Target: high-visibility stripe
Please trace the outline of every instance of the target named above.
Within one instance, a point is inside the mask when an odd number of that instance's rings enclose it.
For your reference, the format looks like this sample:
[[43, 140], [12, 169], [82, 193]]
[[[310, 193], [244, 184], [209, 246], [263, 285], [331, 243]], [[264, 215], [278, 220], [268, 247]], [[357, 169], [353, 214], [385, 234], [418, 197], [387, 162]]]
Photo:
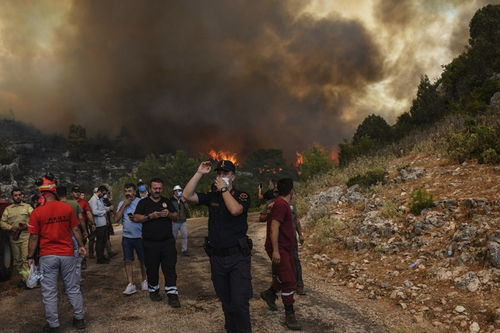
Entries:
[[150, 292], [154, 292], [158, 290], [159, 290], [160, 286], [158, 285], [154, 286], [148, 285], [148, 291]]
[[284, 296], [289, 296], [294, 294], [294, 291], [290, 291], [292, 292], [286, 292], [288, 293], [282, 292], [281, 295]]
[[165, 290], [167, 294], [178, 294], [178, 291], [176, 286], [168, 287], [166, 285]]

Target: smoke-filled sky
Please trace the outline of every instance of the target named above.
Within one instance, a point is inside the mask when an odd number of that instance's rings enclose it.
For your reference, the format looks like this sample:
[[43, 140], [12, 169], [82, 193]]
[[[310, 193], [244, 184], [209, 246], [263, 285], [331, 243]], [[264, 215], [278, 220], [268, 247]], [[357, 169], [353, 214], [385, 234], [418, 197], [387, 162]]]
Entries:
[[437, 78], [443, 65], [449, 62], [463, 50], [468, 40], [468, 23], [476, 10], [487, 4], [500, 1], [422, 0], [193, 0], [177, 1], [91, 0], [87, 1], [15, 0], [0, 2], [0, 114], [13, 109], [17, 119], [29, 122], [47, 132], [66, 133], [69, 123], [82, 124], [90, 134], [103, 133], [117, 134], [123, 126], [148, 150], [206, 152], [210, 148], [246, 152], [261, 148], [282, 148], [288, 153], [302, 150], [314, 142], [330, 147], [351, 136], [362, 119], [372, 113], [383, 115], [391, 124], [401, 112], [408, 111], [421, 75], [428, 74], [432, 80]]

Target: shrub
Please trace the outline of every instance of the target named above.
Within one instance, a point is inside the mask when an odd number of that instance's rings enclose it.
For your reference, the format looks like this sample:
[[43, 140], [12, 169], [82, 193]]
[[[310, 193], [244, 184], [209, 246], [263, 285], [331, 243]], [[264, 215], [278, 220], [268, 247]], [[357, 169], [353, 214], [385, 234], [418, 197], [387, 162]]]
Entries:
[[329, 155], [324, 148], [318, 145], [314, 145], [308, 149], [303, 153], [303, 163], [299, 166], [300, 174], [300, 179], [305, 180], [309, 179], [319, 174], [324, 173], [332, 169], [334, 165]]
[[392, 218], [401, 217], [402, 215], [401, 210], [400, 212], [398, 208], [394, 202], [390, 201], [386, 201], [380, 210], [380, 215], [385, 218]]
[[345, 227], [343, 223], [330, 215], [325, 215], [314, 221], [312, 228], [314, 233], [313, 243], [322, 247], [332, 243], [339, 234]]
[[457, 133], [454, 133], [448, 136], [447, 141], [447, 151], [450, 157], [461, 163], [468, 159], [477, 158], [480, 164], [481, 163], [493, 164], [498, 163], [498, 150], [500, 146], [500, 125], [498, 125], [494, 128], [480, 125], [475, 125], [473, 120], [465, 129]]
[[423, 188], [415, 190], [411, 193], [410, 210], [413, 214], [418, 215], [420, 214], [422, 210], [432, 207], [433, 203], [433, 196], [424, 189]]
[[362, 175], [357, 175], [351, 178], [347, 182], [347, 186], [350, 187], [356, 184], [360, 185], [362, 187], [367, 188], [373, 185], [380, 183], [384, 183], [384, 180], [387, 173], [384, 169], [374, 169], [369, 171]]

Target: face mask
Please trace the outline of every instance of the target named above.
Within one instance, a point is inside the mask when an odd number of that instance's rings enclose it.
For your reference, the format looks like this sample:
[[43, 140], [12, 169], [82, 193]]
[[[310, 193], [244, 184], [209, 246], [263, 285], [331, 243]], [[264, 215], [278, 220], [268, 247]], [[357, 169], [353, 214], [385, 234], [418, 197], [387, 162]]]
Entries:
[[108, 195], [106, 194], [102, 197], [106, 199], [108, 198]]
[[230, 182], [229, 177], [222, 177], [222, 180], [227, 184], [225, 185], [229, 185], [229, 180]]
[[146, 190], [146, 186], [144, 185], [140, 185], [138, 188], [139, 192], [145, 192]]
[[177, 195], [177, 197], [181, 197], [183, 192], [178, 192]]

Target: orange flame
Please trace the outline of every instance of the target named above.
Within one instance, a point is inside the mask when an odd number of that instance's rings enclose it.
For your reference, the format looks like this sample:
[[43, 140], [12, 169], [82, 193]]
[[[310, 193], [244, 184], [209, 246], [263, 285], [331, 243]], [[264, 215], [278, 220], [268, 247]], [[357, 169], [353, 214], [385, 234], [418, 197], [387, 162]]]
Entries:
[[330, 155], [330, 159], [335, 163], [333, 164], [339, 165], [339, 155], [338, 148], [335, 147], [331, 149]]
[[213, 150], [210, 150], [208, 154], [213, 160], [218, 161], [224, 160], [228, 160], [232, 162], [237, 166], [239, 165], [239, 162], [237, 157], [237, 153], [233, 153], [226, 151], [216, 151], [212, 149]]
[[296, 152], [296, 158], [295, 165], [298, 169], [299, 166], [303, 164], [303, 157], [302, 153], [298, 152]]

